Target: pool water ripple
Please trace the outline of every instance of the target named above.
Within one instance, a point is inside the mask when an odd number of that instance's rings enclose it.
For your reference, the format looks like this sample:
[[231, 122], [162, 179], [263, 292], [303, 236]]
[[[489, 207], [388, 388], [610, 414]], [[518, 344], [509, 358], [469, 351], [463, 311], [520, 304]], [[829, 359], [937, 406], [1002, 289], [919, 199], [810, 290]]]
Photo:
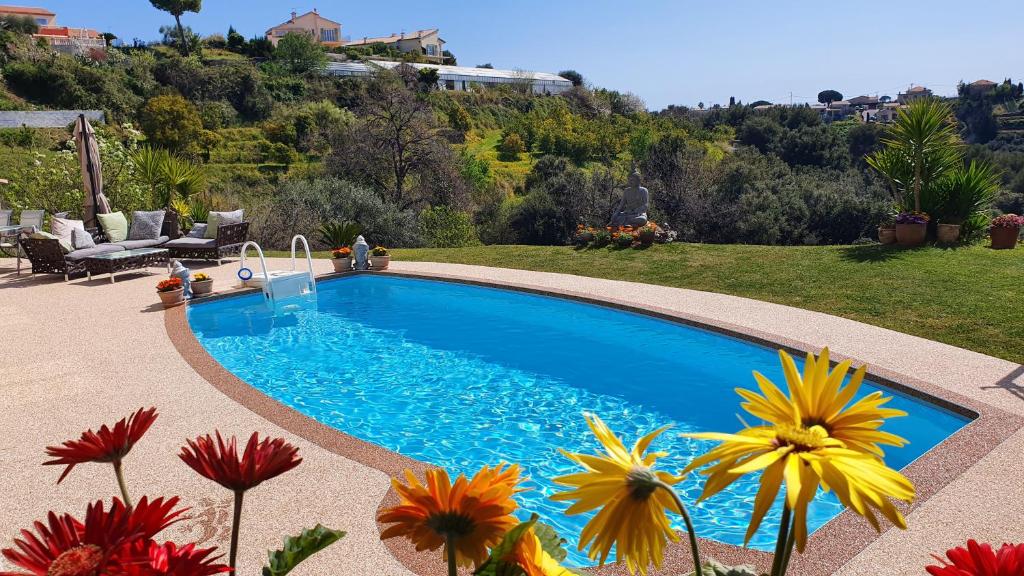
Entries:
[[[271, 397], [341, 431], [422, 461], [469, 474], [484, 466], [504, 461], [522, 464], [531, 490], [519, 496], [524, 518], [535, 511], [573, 544], [587, 518], [562, 515], [566, 505], [547, 498], [558, 489], [551, 479], [577, 470], [557, 449], [591, 453], [599, 449], [582, 416], [585, 411], [600, 415], [628, 443], [661, 425], [674, 425], [651, 448], [670, 453], [658, 466], [675, 473], [714, 444], [679, 437], [679, 433], [695, 431], [733, 431], [739, 428], [740, 401], [733, 388], [756, 386], [750, 372], [756, 369], [781, 385], [785, 382], [774, 350], [711, 332], [641, 315], [556, 298], [467, 285], [391, 277], [359, 276], [320, 283], [316, 305], [275, 316], [265, 309], [259, 294], [190, 306], [188, 319], [201, 344], [228, 370]], [[700, 536], [740, 546], [758, 486], [756, 477], [745, 477], [713, 499], [697, 504], [704, 480], [696, 473], [678, 485], [684, 501], [689, 503]], [[891, 405], [908, 411], [911, 416], [891, 421], [885, 429], [911, 439], [909, 447], [887, 450], [887, 463], [900, 469], [964, 425], [964, 418], [912, 397], [895, 394]], [[809, 510], [809, 528], [818, 528], [842, 510], [832, 494], [819, 494]], [[750, 545], [770, 550], [779, 519], [775, 506]], [[579, 566], [589, 563], [583, 554], [573, 551], [570, 560]], [[861, 396], [878, 388], [866, 382]]]

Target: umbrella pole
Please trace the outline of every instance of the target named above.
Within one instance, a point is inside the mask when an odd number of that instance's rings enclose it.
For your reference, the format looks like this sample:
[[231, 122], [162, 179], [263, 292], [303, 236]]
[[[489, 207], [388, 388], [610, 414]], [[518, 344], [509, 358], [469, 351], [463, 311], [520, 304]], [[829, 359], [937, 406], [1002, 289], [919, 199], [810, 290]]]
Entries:
[[93, 219], [97, 229], [102, 230], [98, 217], [98, 199], [96, 189], [96, 179], [90, 151], [89, 136], [86, 126], [86, 119], [84, 114], [80, 114], [80, 119], [83, 142], [83, 146], [86, 158], [87, 170], [90, 180], [90, 188], [93, 199]]

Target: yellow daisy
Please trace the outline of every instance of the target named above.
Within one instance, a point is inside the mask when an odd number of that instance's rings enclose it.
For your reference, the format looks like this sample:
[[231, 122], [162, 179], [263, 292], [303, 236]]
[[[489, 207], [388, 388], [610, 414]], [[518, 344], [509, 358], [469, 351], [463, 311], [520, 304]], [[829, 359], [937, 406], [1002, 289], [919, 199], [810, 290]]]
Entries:
[[631, 450], [627, 450], [621, 440], [595, 415], [586, 415], [588, 424], [605, 450], [605, 455], [591, 455], [562, 452], [587, 471], [555, 478], [554, 482], [574, 488], [551, 496], [556, 501], [576, 500], [565, 512], [570, 516], [601, 508], [585, 526], [580, 537], [579, 550], [590, 544], [589, 557], [604, 565], [613, 546], [617, 547], [616, 561], [626, 563], [631, 573], [638, 571], [643, 575], [652, 563], [657, 569], [661, 566], [667, 541], [678, 541], [678, 536], [671, 527], [664, 511], [671, 510], [686, 513], [678, 507], [676, 497], [671, 487], [683, 480], [666, 472], [651, 470], [657, 459], [666, 455], [658, 452], [646, 453], [649, 446], [667, 427], [661, 428], [639, 439]]
[[911, 501], [915, 491], [909, 480], [874, 456], [846, 448], [841, 440], [830, 437], [824, 427], [816, 425], [808, 428], [791, 424], [773, 426], [751, 427], [734, 434], [706, 433], [686, 434], [690, 437], [721, 441], [720, 445], [692, 462], [684, 473], [709, 463], [715, 464], [704, 472], [708, 477], [701, 500], [711, 497], [745, 474], [761, 471], [760, 487], [755, 499], [751, 521], [745, 536], [745, 545], [758, 529], [764, 516], [775, 500], [784, 480], [786, 485], [785, 502], [787, 513], [793, 512], [792, 529], [797, 549], [803, 552], [807, 538], [806, 515], [808, 505], [820, 487], [834, 491], [842, 503], [867, 519], [877, 529], [881, 529], [875, 515], [876, 510], [900, 528], [906, 528], [905, 520], [889, 498]]
[[823, 427], [829, 437], [841, 441], [848, 449], [883, 457], [883, 452], [879, 444], [901, 447], [907, 444], [906, 440], [896, 435], [878, 430], [886, 418], [907, 415], [904, 411], [884, 407], [892, 398], [883, 396], [881, 391], [876, 391], [850, 404], [862, 384], [866, 370], [865, 365], [856, 369], [847, 384], [843, 384], [851, 366], [851, 361], [842, 361], [829, 373], [829, 351], [826, 347], [818, 358], [808, 352], [802, 376], [798, 370], [792, 357], [784, 351], [779, 352], [789, 392], [788, 396], [762, 374], [753, 372], [762, 394], [743, 389], [735, 390], [745, 401], [742, 405], [747, 412], [767, 422], [778, 425], [789, 424], [807, 428], [818, 426]]

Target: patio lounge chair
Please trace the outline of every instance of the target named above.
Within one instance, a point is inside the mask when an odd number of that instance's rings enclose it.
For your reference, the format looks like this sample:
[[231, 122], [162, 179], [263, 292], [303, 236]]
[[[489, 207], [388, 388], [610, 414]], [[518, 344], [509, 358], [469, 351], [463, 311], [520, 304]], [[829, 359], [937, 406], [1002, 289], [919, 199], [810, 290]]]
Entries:
[[200, 238], [187, 236], [167, 242], [163, 247], [169, 249], [169, 257], [173, 259], [214, 260], [220, 265], [222, 258], [239, 253], [242, 244], [246, 243], [249, 225], [248, 221], [235, 224], [225, 224], [218, 227], [217, 238]]

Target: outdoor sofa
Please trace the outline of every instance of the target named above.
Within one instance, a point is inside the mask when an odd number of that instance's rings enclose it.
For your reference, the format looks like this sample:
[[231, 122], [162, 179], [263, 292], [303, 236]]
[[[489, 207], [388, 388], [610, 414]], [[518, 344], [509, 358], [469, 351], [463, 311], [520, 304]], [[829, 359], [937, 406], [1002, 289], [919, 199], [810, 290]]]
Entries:
[[228, 256], [238, 254], [242, 246], [246, 242], [250, 223], [243, 221], [243, 210], [238, 210], [233, 212], [211, 212], [209, 225], [217, 226], [214, 238], [208, 238], [206, 232], [208, 224], [196, 224], [187, 236], [168, 241], [163, 247], [169, 249], [169, 258], [183, 260], [216, 260], [219, 265], [222, 259]]
[[146, 248], [162, 247], [170, 238], [163, 233], [166, 227], [166, 216], [159, 236], [133, 240], [126, 239], [116, 242], [110, 242], [106, 234], [99, 229], [93, 228], [87, 230], [95, 245], [78, 249], [73, 248], [69, 249], [67, 243], [63, 247], [59, 238], [45, 238], [24, 234], [18, 240], [26, 256], [32, 264], [32, 273], [63, 274], [66, 282], [71, 276], [86, 273], [85, 262], [87, 258], [107, 253]]

